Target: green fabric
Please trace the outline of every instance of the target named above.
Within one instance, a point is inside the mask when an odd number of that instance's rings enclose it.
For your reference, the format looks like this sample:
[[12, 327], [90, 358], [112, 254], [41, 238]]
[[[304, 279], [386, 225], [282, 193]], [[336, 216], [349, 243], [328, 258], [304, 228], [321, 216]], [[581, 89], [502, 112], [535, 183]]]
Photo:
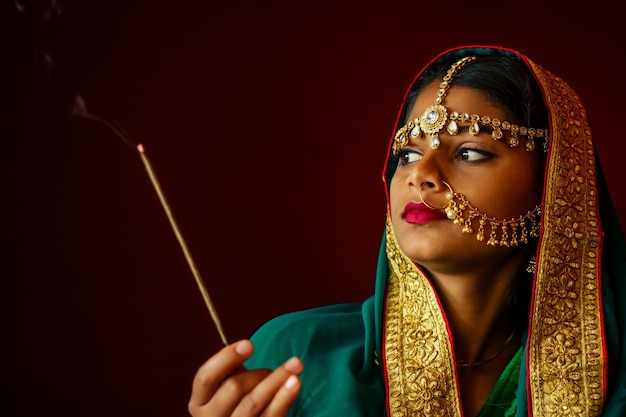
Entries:
[[367, 349], [371, 342], [371, 323], [363, 317], [371, 317], [372, 297], [363, 304], [345, 304], [292, 313], [275, 318], [259, 329], [251, 339], [256, 347], [256, 352], [246, 363], [247, 368], [267, 367], [276, 368], [292, 356], [300, 357], [306, 365], [302, 377], [302, 390], [291, 410], [290, 416], [308, 417], [337, 416], [383, 416], [385, 407], [384, 396], [385, 391], [381, 366], [375, 363], [374, 349]]
[[[362, 319], [362, 311], [368, 311], [373, 301], [371, 297], [363, 304], [344, 304], [291, 313], [273, 319], [260, 328], [251, 339], [258, 350], [246, 364], [249, 369], [261, 367], [276, 368], [289, 358], [295, 356], [302, 358], [305, 364], [302, 391], [289, 415], [294, 417], [351, 416], [385, 416], [385, 391], [381, 366], [376, 364], [374, 352], [367, 349], [368, 341]], [[483, 408], [477, 417], [509, 417], [515, 414], [518, 383], [524, 350], [520, 349], [501, 374]]]
[[382, 351], [382, 318], [387, 270], [384, 232], [379, 252], [375, 294], [362, 303], [343, 304], [290, 313], [273, 319], [264, 325], [250, 339], [255, 345], [255, 353], [245, 364], [248, 369], [263, 367], [274, 369], [293, 356], [301, 358], [306, 366], [302, 376], [302, 389], [290, 412], [289, 417], [312, 417], [335, 416], [352, 417], [385, 416], [385, 392], [384, 371], [375, 361]]
[[[292, 313], [275, 318], [260, 328], [251, 338], [257, 349], [246, 365], [249, 369], [258, 367], [275, 368], [294, 355], [304, 360], [305, 369], [302, 375], [302, 390], [290, 413], [290, 417], [353, 416], [385, 416], [385, 378], [382, 359], [376, 364], [376, 351], [381, 358], [383, 334], [383, 310], [388, 269], [385, 251], [385, 239], [383, 235], [377, 270], [374, 295], [361, 303], [345, 304]], [[603, 311], [608, 357], [607, 390], [602, 417], [626, 417], [626, 301], [626, 247], [623, 235], [598, 164], [599, 205], [604, 233], [602, 259]], [[527, 401], [526, 336], [522, 347], [501, 375], [479, 417], [525, 417], [529, 415]], [[512, 53], [478, 48], [472, 48], [472, 53]], [[389, 179], [393, 174], [393, 164], [387, 172]]]
[[511, 360], [498, 379], [491, 392], [485, 404], [476, 417], [510, 417], [514, 415], [517, 407], [517, 389], [522, 358], [524, 357], [522, 348], [520, 348], [516, 354]]

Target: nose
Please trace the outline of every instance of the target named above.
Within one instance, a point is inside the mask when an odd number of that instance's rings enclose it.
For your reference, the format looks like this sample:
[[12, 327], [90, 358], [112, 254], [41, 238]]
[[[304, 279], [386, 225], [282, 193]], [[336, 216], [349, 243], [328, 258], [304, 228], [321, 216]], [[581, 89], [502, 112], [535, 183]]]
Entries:
[[427, 150], [422, 157], [422, 159], [412, 167], [407, 178], [407, 186], [419, 188], [424, 184], [425, 188], [435, 188], [448, 189], [442, 183], [443, 177], [442, 172], [441, 159], [443, 156], [441, 151], [435, 150]]

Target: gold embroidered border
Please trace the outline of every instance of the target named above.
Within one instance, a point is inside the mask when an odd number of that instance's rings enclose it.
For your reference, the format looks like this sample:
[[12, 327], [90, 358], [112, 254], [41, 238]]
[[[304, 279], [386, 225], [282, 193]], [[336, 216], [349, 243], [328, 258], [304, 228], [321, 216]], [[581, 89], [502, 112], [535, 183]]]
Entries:
[[389, 403], [392, 417], [411, 417], [418, 416], [441, 417], [457, 417], [461, 415], [451, 343], [448, 337], [448, 330], [433, 289], [424, 276], [413, 263], [400, 249], [395, 238], [388, 215], [386, 228], [387, 240], [386, 250], [390, 269], [386, 307], [386, 330], [385, 349], [389, 388]]
[[530, 386], [533, 415], [539, 417], [570, 415], [583, 416], [600, 416], [604, 397], [603, 376], [604, 362], [602, 332], [599, 263], [601, 234], [596, 204], [597, 192], [594, 151], [585, 111], [573, 90], [559, 78], [531, 63], [533, 69], [545, 91], [546, 101], [551, 108], [552, 126], [550, 133], [551, 148], [549, 157], [543, 214], [544, 234], [541, 238], [528, 354]]

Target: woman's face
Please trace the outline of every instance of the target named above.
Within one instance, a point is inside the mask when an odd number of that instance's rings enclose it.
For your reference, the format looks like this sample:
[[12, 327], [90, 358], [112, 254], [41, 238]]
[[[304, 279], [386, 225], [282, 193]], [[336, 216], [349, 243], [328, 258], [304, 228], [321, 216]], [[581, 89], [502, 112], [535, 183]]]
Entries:
[[[471, 136], [466, 128], [453, 136], [447, 133], [444, 127], [439, 134], [441, 143], [437, 150], [430, 148], [430, 135], [424, 135], [411, 141], [400, 153], [400, 161], [390, 184], [390, 204], [392, 224], [399, 246], [409, 258], [427, 268], [467, 268], [473, 265], [483, 265], [487, 262], [498, 262], [516, 248], [496, 247], [477, 241], [475, 234], [465, 234], [460, 227], [444, 216], [429, 215], [423, 216], [407, 214], [407, 203], [420, 203], [419, 188], [423, 185], [422, 196], [429, 205], [436, 207], [446, 207], [445, 193], [449, 190], [441, 181], [448, 182], [455, 192], [463, 194], [472, 205], [487, 216], [503, 220], [515, 218], [525, 214], [540, 202], [541, 188], [540, 149], [530, 152], [524, 150], [524, 140], [520, 140], [520, 146], [516, 148], [509, 147], [505, 138], [497, 141], [492, 139], [490, 132], [485, 130], [476, 136]], [[468, 113], [511, 121], [511, 117], [476, 89], [452, 85], [443, 101], [449, 112]], [[439, 81], [428, 86], [419, 94], [409, 115], [408, 121], [421, 116], [427, 108], [433, 104]]]

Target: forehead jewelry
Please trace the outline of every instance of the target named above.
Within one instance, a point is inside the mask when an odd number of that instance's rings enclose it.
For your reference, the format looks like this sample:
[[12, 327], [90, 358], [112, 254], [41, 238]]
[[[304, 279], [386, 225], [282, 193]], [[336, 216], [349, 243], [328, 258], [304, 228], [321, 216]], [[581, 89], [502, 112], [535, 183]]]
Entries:
[[[456, 224], [462, 227], [462, 232], [468, 234], [476, 233], [476, 241], [484, 241], [487, 232], [489, 236], [486, 243], [491, 246], [517, 246], [521, 243], [527, 244], [530, 237], [539, 237], [541, 206], [537, 205], [525, 214], [508, 220], [498, 219], [484, 214], [471, 204], [463, 194], [456, 193], [446, 181], [440, 181], [449, 189], [445, 194], [446, 206], [438, 208], [427, 203], [422, 194], [423, 182], [420, 186], [418, 194], [423, 204], [432, 210], [444, 210], [446, 216]], [[476, 224], [479, 228], [474, 231]]]
[[475, 60], [476, 56], [469, 56], [461, 59], [452, 65], [440, 84], [434, 104], [427, 108], [423, 114], [399, 128], [394, 138], [393, 151], [395, 155], [399, 154], [400, 150], [408, 145], [411, 139], [418, 139], [424, 134], [430, 135], [430, 147], [437, 150], [441, 143], [439, 136], [440, 131], [444, 128], [451, 135], [456, 135], [460, 129], [460, 124], [468, 126], [469, 135], [475, 136], [479, 134], [482, 126], [490, 129], [493, 140], [501, 140], [506, 135], [507, 144], [513, 148], [518, 147], [520, 142], [520, 136], [525, 137], [525, 149], [530, 152], [536, 148], [535, 139], [543, 139], [543, 147], [544, 153], [548, 148], [548, 129], [529, 128], [491, 117], [474, 114], [453, 112], [449, 113], [443, 102], [453, 78], [462, 67], [468, 63]]

